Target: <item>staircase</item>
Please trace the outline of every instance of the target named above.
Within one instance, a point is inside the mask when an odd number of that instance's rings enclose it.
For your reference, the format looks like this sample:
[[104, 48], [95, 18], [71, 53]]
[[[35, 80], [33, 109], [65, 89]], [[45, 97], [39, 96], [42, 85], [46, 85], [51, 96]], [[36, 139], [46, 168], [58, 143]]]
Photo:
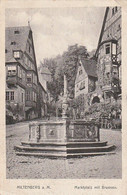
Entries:
[[116, 148], [115, 147], [114, 145], [108, 145], [107, 142], [95, 141], [97, 142], [87, 142], [80, 141], [76, 142], [38, 142], [34, 143], [30, 142], [21, 142], [21, 145], [17, 146], [14, 147], [15, 150], [17, 155], [34, 156], [46, 158], [60, 158], [58, 157], [64, 158], [68, 158], [88, 156], [92, 156], [109, 154], [113, 154], [116, 152], [112, 151]]

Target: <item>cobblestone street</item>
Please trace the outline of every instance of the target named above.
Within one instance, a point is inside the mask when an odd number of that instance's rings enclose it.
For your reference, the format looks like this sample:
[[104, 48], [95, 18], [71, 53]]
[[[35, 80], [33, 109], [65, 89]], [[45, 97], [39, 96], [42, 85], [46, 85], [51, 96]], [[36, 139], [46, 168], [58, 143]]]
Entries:
[[101, 141], [108, 141], [108, 143], [116, 146], [115, 154], [106, 155], [102, 156], [87, 157], [70, 159], [49, 159], [33, 157], [19, 156], [15, 156], [14, 146], [20, 144], [21, 140], [28, 140], [28, 122], [24, 122], [12, 125], [7, 125], [6, 139], [7, 149], [7, 159], [6, 163], [7, 169], [7, 178], [10, 179], [45, 179], [43, 178], [56, 179], [68, 178], [80, 179], [95, 178], [99, 179], [100, 178], [104, 179], [117, 178], [122, 178], [122, 167], [121, 137], [121, 132], [112, 130], [101, 130], [100, 134], [101, 138]]

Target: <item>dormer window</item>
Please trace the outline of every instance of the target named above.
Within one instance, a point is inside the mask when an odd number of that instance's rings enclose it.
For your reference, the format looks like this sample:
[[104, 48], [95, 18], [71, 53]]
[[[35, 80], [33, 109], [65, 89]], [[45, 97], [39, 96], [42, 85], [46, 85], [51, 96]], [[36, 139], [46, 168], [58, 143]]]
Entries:
[[110, 44], [106, 44], [105, 47], [105, 52], [106, 54], [110, 54]]
[[7, 72], [8, 76], [15, 76], [16, 74], [16, 66], [14, 65], [9, 66], [7, 68]]
[[112, 15], [114, 15], [114, 7], [112, 10]]
[[20, 51], [14, 51], [14, 58], [20, 58]]
[[12, 40], [11, 45], [16, 45], [16, 43], [17, 42], [13, 41]]
[[82, 70], [80, 70], [79, 73], [80, 76], [82, 74]]
[[14, 30], [14, 34], [19, 34], [19, 31], [17, 29], [15, 32]]
[[118, 9], [116, 8], [118, 7], [115, 7], [115, 11], [116, 13]]
[[116, 8], [115, 6], [112, 10], [112, 17], [118, 10], [117, 6]]

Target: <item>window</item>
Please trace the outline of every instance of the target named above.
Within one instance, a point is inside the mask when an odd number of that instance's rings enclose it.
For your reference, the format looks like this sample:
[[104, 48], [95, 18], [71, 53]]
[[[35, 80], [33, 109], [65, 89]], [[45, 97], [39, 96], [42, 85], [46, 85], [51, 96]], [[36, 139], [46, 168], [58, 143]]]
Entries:
[[36, 84], [37, 84], [37, 77], [34, 73], [33, 75], [33, 83]]
[[11, 92], [11, 98], [9, 99], [14, 100], [14, 92]]
[[112, 10], [112, 16], [113, 16], [115, 12], [114, 7]]
[[22, 74], [22, 80], [25, 82], [26, 81], [25, 72], [23, 69]]
[[22, 103], [24, 100], [24, 96], [22, 92]]
[[116, 8], [115, 6], [112, 10], [112, 17], [118, 10], [117, 6]]
[[110, 44], [107, 44], [105, 47], [105, 52], [106, 54], [110, 54]]
[[11, 92], [7, 91], [6, 94], [6, 100], [14, 100], [14, 91], [9, 91]]
[[27, 82], [30, 83], [31, 83], [32, 79], [31, 81], [31, 78], [27, 78]]
[[26, 100], [29, 101], [30, 101], [30, 91], [26, 91]]
[[82, 74], [82, 70], [80, 70], [79, 73], [80, 76]]
[[28, 73], [27, 76], [27, 82], [30, 83], [32, 82], [32, 77], [31, 73]]
[[6, 92], [6, 100], [9, 100], [9, 92]]
[[5, 53], [7, 53], [7, 49], [5, 49]]
[[14, 65], [12, 66], [8, 66], [7, 69], [8, 71], [8, 75], [15, 76], [16, 74], [16, 66]]
[[33, 101], [36, 102], [37, 100], [37, 95], [33, 90]]
[[21, 67], [18, 66], [18, 77], [21, 78], [22, 78], [22, 71]]
[[115, 8], [115, 13], [116, 13], [118, 9], [117, 8], [116, 6]]
[[14, 51], [14, 58], [20, 58], [20, 52], [18, 51]]
[[116, 55], [116, 44], [114, 42], [112, 45], [112, 54]]
[[20, 31], [16, 30], [15, 29], [14, 34], [19, 34], [19, 32]]
[[16, 43], [17, 42], [13, 41], [12, 40], [11, 45], [16, 45]]

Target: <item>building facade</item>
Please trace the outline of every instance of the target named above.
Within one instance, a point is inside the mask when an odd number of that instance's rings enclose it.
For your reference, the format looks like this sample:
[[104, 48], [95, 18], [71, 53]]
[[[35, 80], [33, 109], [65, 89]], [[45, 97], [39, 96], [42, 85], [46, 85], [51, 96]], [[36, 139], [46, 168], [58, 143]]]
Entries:
[[79, 98], [81, 102], [81, 111], [85, 111], [84, 110], [87, 106], [88, 108], [90, 96], [92, 95], [96, 88], [97, 82], [97, 70], [96, 61], [92, 59], [80, 59], [78, 62], [78, 67], [76, 76], [75, 85], [75, 98]]
[[47, 68], [49, 67], [47, 67], [42, 64], [41, 65], [41, 66], [38, 70], [39, 80], [41, 84], [47, 93], [47, 99], [49, 103], [52, 101], [52, 97], [49, 91], [47, 86], [48, 82], [51, 82], [52, 80], [52, 78], [50, 70]]
[[40, 117], [43, 118], [46, 116], [47, 116], [47, 107], [48, 97], [47, 93], [40, 82], [39, 81], [38, 92], [38, 102], [37, 100], [38, 104], [38, 108], [39, 112], [38, 111], [39, 117], [40, 119]]
[[120, 94], [121, 92], [121, 58], [122, 53], [121, 48], [121, 7], [107, 7], [106, 10], [102, 27], [100, 36], [96, 53], [97, 61], [98, 81], [98, 89], [102, 95], [105, 101], [106, 100], [110, 100], [114, 98], [114, 94]]
[[6, 30], [6, 36], [5, 38], [6, 42], [5, 49], [6, 57], [5, 61], [6, 71], [6, 102], [7, 108], [8, 108], [15, 114], [19, 117], [23, 119], [30, 119], [37, 118], [39, 114], [38, 107], [38, 102], [37, 102], [39, 94], [38, 95], [39, 82], [35, 55], [33, 39], [32, 32], [31, 28], [28, 26], [25, 26], [21, 27], [7, 27]]
[[[121, 48], [121, 8], [119, 7], [107, 7], [106, 9], [103, 23], [96, 52], [95, 53], [95, 59], [97, 60], [92, 63], [91, 59], [88, 59], [86, 64], [91, 64], [87, 66], [85, 66], [85, 61], [87, 60], [81, 60], [78, 66], [78, 69], [75, 84], [75, 96], [76, 98], [82, 95], [82, 96], [87, 97], [83, 99], [86, 110], [90, 105], [91, 105], [97, 102], [98, 103], [108, 103], [114, 101], [114, 99], [119, 98], [121, 93], [121, 57], [122, 53]], [[92, 75], [89, 74], [89, 68], [91, 69]]]

